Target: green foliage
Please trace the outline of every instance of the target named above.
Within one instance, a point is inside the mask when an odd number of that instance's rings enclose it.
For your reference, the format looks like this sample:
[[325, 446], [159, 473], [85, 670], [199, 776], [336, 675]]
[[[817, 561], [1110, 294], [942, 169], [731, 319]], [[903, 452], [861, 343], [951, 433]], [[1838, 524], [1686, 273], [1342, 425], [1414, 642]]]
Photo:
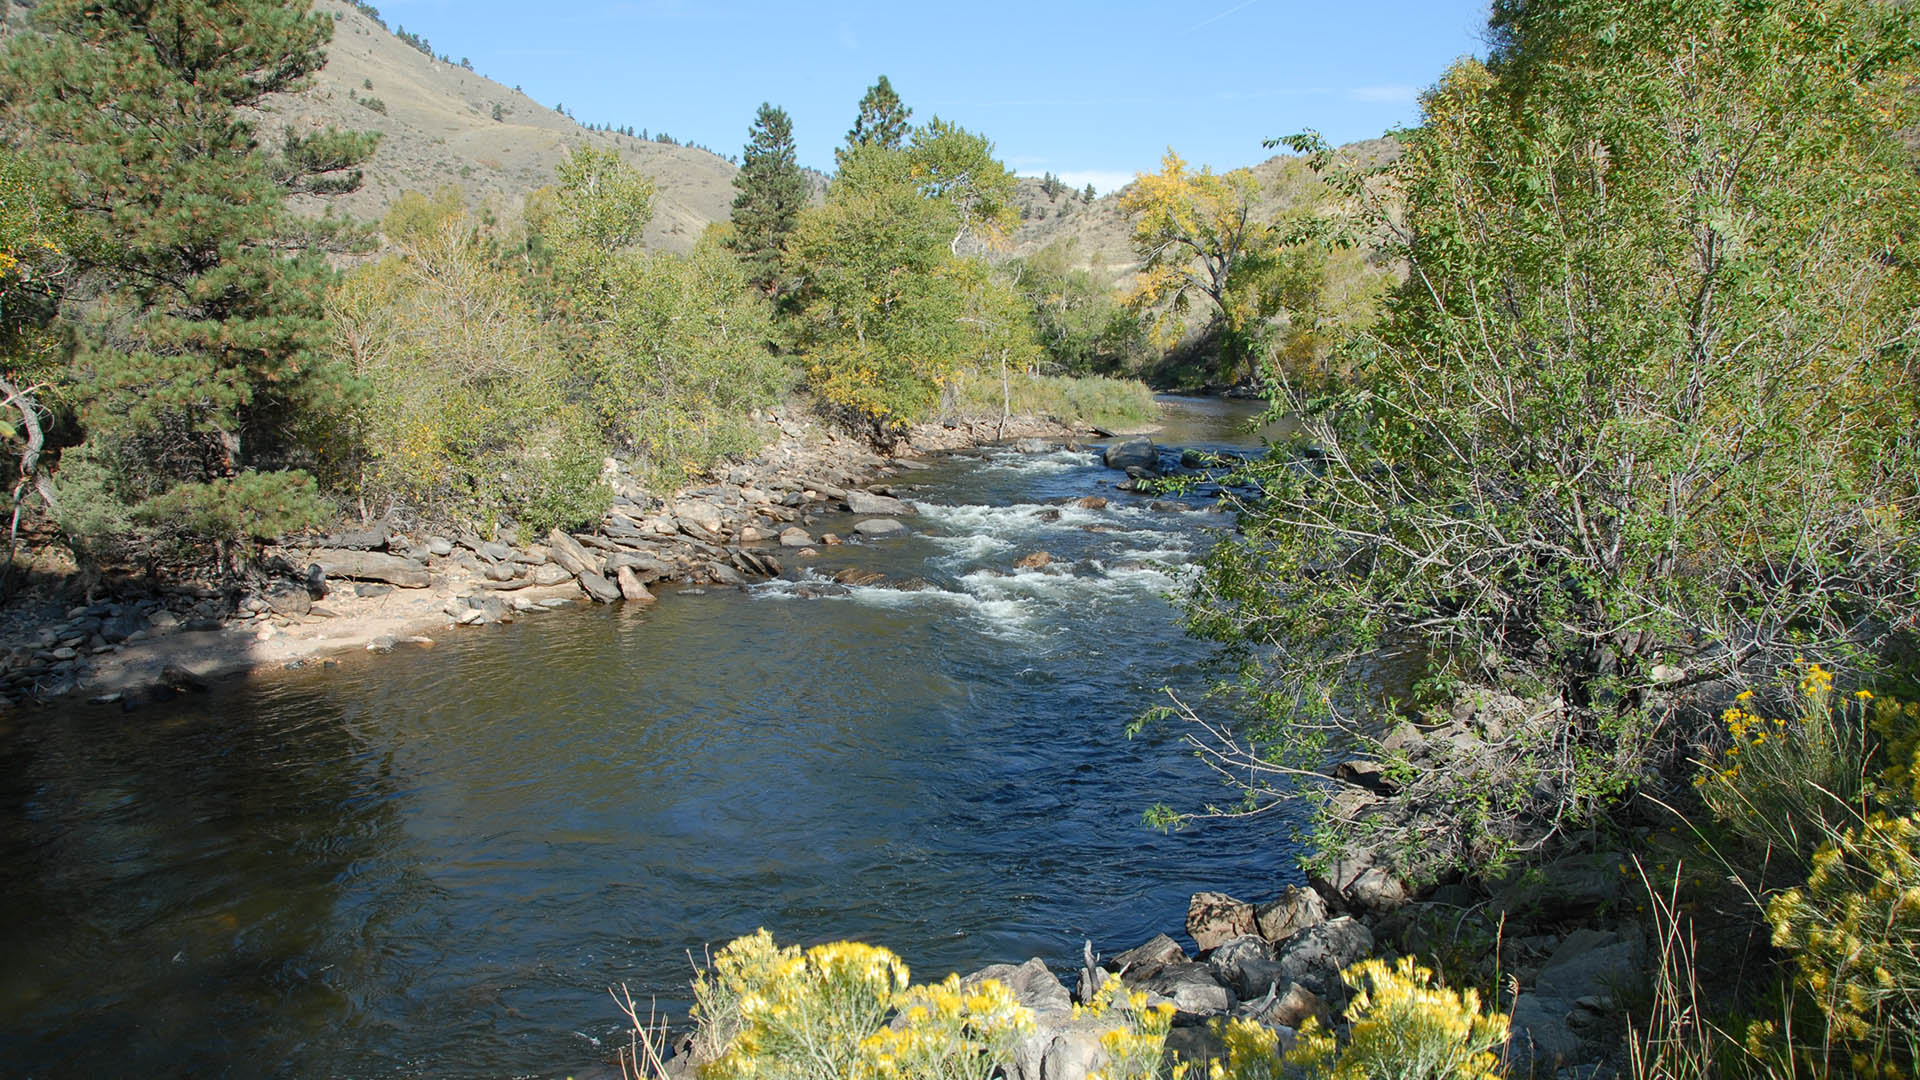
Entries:
[[50, 0], [32, 13], [37, 33], [13, 35], [0, 59], [0, 114], [8, 143], [40, 165], [51, 205], [71, 220], [74, 274], [54, 299], [72, 345], [55, 377], [54, 394], [77, 409], [80, 433], [110, 458], [116, 442], [145, 457], [149, 498], [191, 484], [126, 520], [157, 540], [214, 529], [237, 541], [259, 524], [245, 506], [216, 511], [211, 500], [304, 489], [301, 478], [251, 479], [249, 472], [275, 469], [308, 456], [303, 416], [340, 408], [347, 391], [345, 373], [321, 349], [323, 295], [332, 278], [324, 251], [342, 235], [334, 222], [297, 221], [283, 208], [287, 193], [336, 193], [358, 182], [350, 167], [372, 150], [372, 138], [333, 132], [287, 137], [275, 153], [259, 147], [255, 116], [268, 95], [298, 91], [321, 63], [332, 20], [310, 13], [308, 3], [267, 0], [173, 0], [155, 5]]
[[570, 369], [516, 276], [500, 264], [487, 237], [461, 206], [457, 192], [443, 192], [431, 199], [411, 194], [397, 201], [384, 226], [395, 253], [350, 275], [334, 293], [331, 308], [335, 351], [367, 390], [353, 416], [357, 460], [344, 464], [356, 493], [408, 506], [432, 519], [489, 521], [507, 516], [535, 529], [589, 524], [604, 511], [608, 495], [599, 478], [599, 443], [588, 414], [565, 395]]
[[1004, 378], [990, 367], [959, 371], [947, 387], [946, 408], [963, 415], [995, 415], [1051, 417], [1066, 422], [1112, 429], [1136, 428], [1152, 424], [1158, 418], [1158, 407], [1149, 388], [1137, 381], [1098, 376], [1043, 375], [1025, 371], [1012, 371]]
[[1020, 294], [1032, 310], [1035, 336], [1052, 367], [1070, 374], [1124, 374], [1140, 370], [1152, 353], [1142, 324], [1090, 270], [1078, 267], [1074, 242], [1057, 242], [1015, 263], [1012, 269]]
[[771, 353], [771, 307], [742, 264], [706, 240], [689, 256], [644, 253], [633, 247], [650, 213], [651, 184], [610, 152], [582, 150], [560, 169], [555, 209], [547, 230], [561, 287], [560, 305], [579, 322], [573, 348], [581, 361], [580, 378], [601, 430], [617, 444], [640, 450], [657, 482], [671, 484], [696, 473], [718, 459], [752, 450], [755, 440], [744, 415], [777, 399], [790, 386], [786, 365]]
[[747, 414], [778, 400], [792, 385], [789, 367], [768, 348], [773, 332], [770, 305], [739, 262], [706, 240], [688, 257], [664, 252], [630, 260], [618, 288], [618, 299], [596, 337], [589, 359], [593, 404], [603, 430], [621, 444], [640, 450], [656, 483], [668, 487], [697, 474], [719, 459], [749, 454], [761, 441]]
[[905, 107], [884, 74], [863, 94], [854, 126], [847, 134], [845, 148], [835, 152], [842, 166], [848, 153], [863, 147], [875, 147], [883, 150], [900, 149], [908, 132], [912, 110]]
[[805, 211], [786, 248], [788, 273], [796, 282], [790, 331], [817, 394], [885, 439], [931, 411], [944, 388], [965, 367], [983, 365], [1023, 370], [1032, 359], [1031, 337], [1014, 293], [981, 260], [955, 254], [966, 244], [991, 245], [1007, 225], [1012, 180], [985, 139], [936, 119], [903, 149], [861, 144], [846, 152], [823, 206]]
[[797, 164], [790, 117], [782, 110], [764, 102], [757, 113], [734, 183], [737, 193], [732, 206], [731, 222], [734, 229], [728, 245], [747, 264], [750, 280], [770, 293], [774, 291], [782, 248], [811, 192]]
[[555, 255], [555, 266], [566, 286], [577, 293], [576, 308], [589, 317], [599, 317], [613, 300], [626, 258], [632, 254], [653, 214], [654, 184], [624, 161], [616, 151], [583, 146], [575, 149], [555, 170], [559, 195], [550, 218], [538, 223]]
[[1377, 174], [1335, 178], [1373, 238], [1411, 270], [1378, 324], [1343, 355], [1357, 373], [1352, 389], [1304, 407], [1313, 460], [1274, 459], [1253, 472], [1266, 499], [1215, 552], [1189, 612], [1197, 632], [1275, 651], [1270, 667], [1295, 700], [1333, 701], [1354, 727], [1363, 692], [1348, 682], [1384, 651], [1414, 649], [1467, 684], [1536, 686], [1568, 708], [1557, 734], [1518, 746], [1539, 820], [1560, 824], [1601, 813], [1647, 774], [1659, 702], [1715, 678], [1771, 671], [1796, 654], [1859, 669], [1914, 617], [1916, 431], [1909, 348], [1917, 180], [1898, 136], [1911, 112], [1916, 14], [1909, 8], [1843, 0], [1767, 4], [1564, 1], [1503, 7], [1503, 45], [1490, 68], [1464, 61], [1425, 97], [1426, 123], [1403, 136], [1404, 155]]
[[135, 512], [135, 519], [156, 531], [162, 550], [172, 545], [171, 557], [189, 559], [209, 545], [222, 547], [235, 541], [269, 542], [287, 533], [317, 528], [332, 518], [332, 510], [324, 504], [311, 477], [297, 469], [271, 472], [248, 472], [209, 481], [178, 484], [143, 502]]
[[992, 980], [964, 989], [955, 975], [938, 984], [910, 987], [908, 969], [893, 953], [881, 948], [843, 941], [807, 949], [777, 947], [765, 930], [729, 944], [695, 980], [696, 1053], [710, 1061], [699, 1069], [702, 1080], [775, 1080], [834, 1077], [856, 1080], [986, 1080], [1033, 1023], [1030, 1012], [1018, 1004], [1005, 986]]

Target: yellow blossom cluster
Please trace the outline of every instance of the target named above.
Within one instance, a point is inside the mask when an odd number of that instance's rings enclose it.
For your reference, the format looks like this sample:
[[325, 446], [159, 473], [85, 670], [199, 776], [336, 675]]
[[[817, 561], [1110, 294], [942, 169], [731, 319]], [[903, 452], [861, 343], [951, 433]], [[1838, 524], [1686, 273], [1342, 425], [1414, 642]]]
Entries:
[[[1920, 815], [1877, 812], [1856, 827], [1840, 833], [1816, 852], [1807, 884], [1775, 895], [1767, 907], [1774, 945], [1794, 953], [1798, 982], [1820, 1005], [1838, 1038], [1871, 1046], [1887, 1031], [1920, 1040], [1920, 885]], [[1875, 1076], [1885, 1063], [1876, 1061]]]
[[807, 1080], [824, 1076], [857, 1080], [987, 1080], [1032, 1026], [1032, 1016], [1002, 983], [991, 980], [965, 987], [955, 975], [938, 984], [911, 987], [907, 965], [885, 948], [843, 941], [803, 950], [777, 946], [765, 929], [731, 943], [716, 956], [712, 969], [696, 978], [697, 1051], [714, 1059], [701, 1068], [701, 1080]]
[[1377, 958], [1365, 960], [1348, 969], [1343, 976], [1356, 991], [1348, 1010], [1351, 1026], [1347, 1044], [1341, 1048], [1311, 1020], [1301, 1028], [1298, 1044], [1286, 1059], [1309, 1077], [1350, 1080], [1389, 1076], [1406, 1080], [1494, 1080], [1501, 1075], [1496, 1050], [1507, 1040], [1509, 1025], [1505, 1015], [1482, 1012], [1479, 994], [1474, 990], [1456, 991], [1440, 987], [1433, 972], [1408, 956], [1390, 964]]
[[1100, 1046], [1107, 1059], [1103, 1065], [1089, 1074], [1091, 1080], [1154, 1080], [1164, 1076], [1183, 1078], [1188, 1070], [1183, 1066], [1174, 1067], [1170, 1074], [1165, 1064], [1164, 1045], [1176, 1010], [1169, 1002], [1153, 1003], [1145, 991], [1127, 989], [1116, 979], [1109, 979], [1089, 1005], [1074, 1007], [1076, 1019], [1097, 1019], [1113, 1024], [1100, 1038]]
[[1008, 1060], [1018, 1040], [1033, 1030], [1032, 1012], [1019, 1004], [1005, 984], [990, 979], [971, 987], [963, 987], [958, 975], [950, 975], [944, 982], [912, 989], [902, 998], [897, 1022], [876, 1031], [863, 1042], [857, 1075], [875, 1080], [989, 1080], [998, 1066]]

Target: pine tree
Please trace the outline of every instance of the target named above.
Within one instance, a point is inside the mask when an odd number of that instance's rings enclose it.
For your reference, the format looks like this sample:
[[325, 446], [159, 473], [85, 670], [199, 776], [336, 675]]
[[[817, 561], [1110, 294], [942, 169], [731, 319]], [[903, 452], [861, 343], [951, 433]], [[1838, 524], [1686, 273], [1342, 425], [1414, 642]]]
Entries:
[[[847, 149], [864, 146], [876, 146], [886, 149], [896, 149], [902, 146], [909, 130], [910, 108], [905, 107], [891, 85], [887, 76], [883, 74], [867, 91], [859, 103], [859, 112], [854, 125], [847, 135]], [[844, 149], [836, 153], [843, 159]]]
[[0, 121], [9, 144], [43, 164], [50, 198], [73, 221], [76, 272], [61, 309], [74, 345], [51, 392], [77, 416], [84, 443], [72, 457], [112, 465], [107, 489], [88, 496], [120, 498], [150, 539], [203, 545], [270, 536], [313, 519], [318, 509], [310, 476], [283, 466], [301, 461], [301, 434], [336, 407], [347, 381], [323, 356], [323, 300], [332, 278], [322, 248], [343, 236], [337, 223], [295, 220], [284, 207], [288, 194], [321, 195], [351, 191], [361, 178], [352, 167], [372, 152], [374, 136], [333, 131], [286, 136], [272, 151], [259, 146], [256, 110], [269, 95], [299, 91], [322, 63], [333, 23], [302, 0], [47, 0], [33, 12], [36, 33], [15, 36], [0, 55]]
[[733, 181], [738, 193], [733, 203], [731, 218], [734, 229], [728, 245], [746, 264], [751, 281], [772, 293], [778, 280], [782, 245], [808, 200], [808, 185], [797, 163], [790, 118], [784, 110], [764, 102], [758, 111], [743, 153], [743, 162]]

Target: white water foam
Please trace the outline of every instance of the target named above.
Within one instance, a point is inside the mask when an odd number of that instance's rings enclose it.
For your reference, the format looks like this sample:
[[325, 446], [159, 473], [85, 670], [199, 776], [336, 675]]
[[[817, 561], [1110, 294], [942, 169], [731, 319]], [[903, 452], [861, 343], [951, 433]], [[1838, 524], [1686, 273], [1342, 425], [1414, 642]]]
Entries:
[[1062, 449], [1043, 454], [999, 453], [988, 458], [982, 471], [1013, 473], [1038, 476], [1055, 475], [1094, 466], [1097, 460], [1087, 452]]

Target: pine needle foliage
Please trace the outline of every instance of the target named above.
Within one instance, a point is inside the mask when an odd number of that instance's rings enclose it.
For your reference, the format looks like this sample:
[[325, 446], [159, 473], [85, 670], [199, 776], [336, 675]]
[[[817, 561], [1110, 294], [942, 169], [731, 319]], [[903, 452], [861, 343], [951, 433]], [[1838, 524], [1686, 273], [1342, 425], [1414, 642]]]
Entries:
[[[73, 341], [56, 390], [78, 415], [64, 437], [125, 444], [145, 466], [137, 474], [114, 477], [109, 494], [132, 504], [158, 499], [133, 518], [221, 546], [312, 522], [319, 509], [310, 477], [287, 466], [304, 460], [307, 416], [339, 409], [350, 383], [323, 348], [322, 301], [331, 277], [324, 249], [341, 235], [330, 223], [295, 222], [287, 212], [287, 196], [350, 191], [360, 180], [352, 166], [372, 152], [372, 137], [327, 130], [263, 141], [258, 110], [270, 95], [300, 91], [323, 62], [333, 23], [303, 0], [50, 0], [33, 11], [32, 32], [13, 36], [0, 56], [0, 121], [8, 145], [42, 164], [51, 202], [72, 219], [75, 273], [59, 301]], [[224, 504], [254, 499], [246, 513]], [[126, 456], [103, 448], [98, 460]]]

